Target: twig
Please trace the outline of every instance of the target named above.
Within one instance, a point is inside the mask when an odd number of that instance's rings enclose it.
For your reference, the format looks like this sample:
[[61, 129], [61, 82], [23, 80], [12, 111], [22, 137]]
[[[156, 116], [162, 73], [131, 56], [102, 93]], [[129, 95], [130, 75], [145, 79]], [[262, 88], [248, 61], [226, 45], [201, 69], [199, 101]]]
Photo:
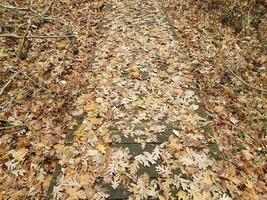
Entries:
[[18, 72], [24, 75], [25, 76], [34, 83], [41, 88], [45, 88], [43, 86], [38, 83], [33, 79], [25, 73], [21, 71], [20, 70], [15, 68], [14, 70], [11, 66], [10, 70], [14, 72]]
[[22, 39], [22, 42], [21, 43], [19, 52], [18, 56], [21, 60], [23, 57], [23, 49], [26, 39], [27, 36], [30, 30], [32, 22], [31, 23], [31, 18], [29, 18], [28, 25], [28, 26]]
[[2, 95], [4, 91], [9, 85], [18, 73], [17, 71], [4, 86], [1, 90], [0, 95]]
[[53, 4], [53, 1], [51, 1], [49, 5], [44, 11], [42, 14], [42, 15], [46, 15], [46, 14], [51, 8]]
[[223, 63], [235, 77], [241, 82], [247, 86], [259, 91], [264, 92], [262, 93], [267, 93], [267, 91], [263, 89], [259, 88], [249, 84], [249, 83], [246, 82], [236, 75], [229, 65], [225, 62], [221, 55], [219, 55]]
[[0, 131], [3, 130], [14, 128], [18, 127], [22, 127], [22, 125], [11, 125], [13, 126], [0, 127]]
[[22, 27], [28, 24], [26, 23], [22, 23], [24, 24], [20, 24], [12, 34], [14, 34]]
[[[46, 36], [27, 36], [25, 37], [26, 39], [30, 38], [35, 39], [39, 39], [54, 38], [66, 38], [75, 37], [75, 35], [71, 35], [59, 36], [51, 36], [53, 35], [49, 36], [50, 35]], [[23, 39], [24, 37], [25, 36], [20, 36], [12, 34], [8, 34], [10, 35], [0, 35], [0, 39], [2, 37], [8, 37], [12, 38]]]
[[[0, 7], [7, 9], [15, 10], [26, 11], [30, 12], [46, 20], [53, 21], [58, 21], [63, 24], [64, 24], [63, 22], [53, 18], [46, 17], [41, 14], [40, 14], [31, 8], [31, 6], [27, 7], [28, 8], [24, 7], [18, 7], [7, 5], [0, 5]], [[52, 5], [51, 3], [51, 6], [49, 5], [48, 9], [50, 9]]]
[[0, 7], [7, 9], [21, 10], [28, 11], [29, 11], [29, 8], [20, 7], [16, 7], [7, 5], [0, 5]]

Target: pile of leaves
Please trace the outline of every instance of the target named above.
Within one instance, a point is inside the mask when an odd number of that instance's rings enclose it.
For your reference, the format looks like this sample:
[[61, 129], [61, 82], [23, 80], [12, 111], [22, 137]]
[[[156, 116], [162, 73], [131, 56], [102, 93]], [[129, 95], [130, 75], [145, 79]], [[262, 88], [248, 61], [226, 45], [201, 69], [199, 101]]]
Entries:
[[[266, 199], [267, 183], [266, 88], [266, 70], [267, 58], [264, 40], [266, 17], [263, 13], [264, 3], [259, 3], [259, 10], [249, 9], [251, 14], [261, 20], [255, 28], [245, 13], [246, 9], [257, 4], [235, 1], [233, 4], [227, 1], [205, 1], [198, 3], [192, 0], [165, 0], [166, 10], [173, 20], [178, 41], [175, 39], [158, 0], [113, 1], [101, 24], [103, 32], [100, 37], [97, 30], [103, 6], [101, 0], [56, 1], [52, 3], [41, 0], [32, 1], [10, 0], [1, 2], [0, 34], [1, 38], [0, 55], [1, 64], [0, 73], [0, 164], [0, 199], [26, 199], [47, 197], [57, 199], [107, 199], [114, 190], [130, 199], [210, 199], [228, 200], [233, 199]], [[234, 24], [241, 20], [242, 28], [236, 28]], [[228, 22], [224, 14], [230, 15]], [[82, 121], [76, 119], [84, 115]], [[91, 51], [97, 45], [96, 52]], [[203, 112], [203, 105], [208, 114]]]
[[[204, 1], [200, 3], [191, 0], [181, 1], [173, 1], [169, 0], [166, 4], [166, 9], [173, 20], [178, 38], [182, 46], [187, 49], [191, 64], [195, 68], [191, 71], [195, 76], [195, 81], [199, 88], [200, 96], [205, 108], [208, 112], [214, 132], [213, 136], [217, 143], [220, 150], [221, 162], [225, 167], [224, 174], [225, 179], [222, 186], [227, 188], [231, 197], [238, 199], [263, 199], [263, 195], [267, 192], [266, 178], [267, 168], [266, 158], [267, 146], [266, 118], [267, 108], [266, 104], [267, 98], [267, 77], [266, 70], [267, 66], [266, 31], [267, 18], [266, 13], [266, 1], [222, 1]], [[258, 19], [257, 25], [253, 22]], [[246, 10], [251, 12], [246, 13]]]
[[77, 123], [73, 119], [76, 98], [85, 90], [90, 90], [90, 78], [86, 72], [90, 70], [93, 50], [97, 36], [96, 32], [101, 16], [99, 6], [101, 2], [97, 0], [89, 1], [45, 1], [41, 0], [31, 1], [11, 1], [1, 1], [0, 8], [0, 93], [0, 146], [1, 150], [0, 157], [0, 199], [8, 197], [14, 199], [30, 198], [37, 194], [40, 198], [44, 196], [49, 184], [58, 159], [56, 150], [54, 146], [59, 143], [63, 143], [68, 129], [72, 128]]
[[226, 0], [205, 0], [197, 3], [200, 9], [211, 14], [214, 18], [220, 22], [225, 26], [231, 27], [236, 33], [247, 34], [253, 34], [256, 30], [258, 35], [262, 40], [265, 40], [265, 46], [266, 44], [266, 38], [264, 38], [264, 34], [266, 34], [266, 27], [264, 31], [260, 29], [264, 27], [264, 22], [266, 22], [267, 1], [263, 0], [244, 0], [242, 1], [238, 0], [234, 1]]

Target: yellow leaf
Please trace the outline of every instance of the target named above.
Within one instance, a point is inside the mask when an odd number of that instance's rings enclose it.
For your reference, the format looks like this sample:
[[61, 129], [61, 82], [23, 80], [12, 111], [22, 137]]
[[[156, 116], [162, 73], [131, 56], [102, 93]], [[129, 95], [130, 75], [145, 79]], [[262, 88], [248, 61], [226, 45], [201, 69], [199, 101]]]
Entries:
[[63, 150], [63, 152], [61, 156], [62, 156], [60, 162], [60, 164], [64, 164], [69, 163], [70, 159], [72, 159], [74, 155], [74, 147], [69, 146], [65, 146]]
[[24, 148], [21, 149], [13, 153], [12, 154], [13, 157], [18, 161], [20, 161], [24, 158], [28, 151], [28, 149]]
[[253, 159], [253, 155], [247, 150], [243, 150], [242, 153], [244, 156], [246, 160], [250, 160]]
[[252, 189], [253, 189], [253, 185], [247, 178], [245, 185], [247, 188]]
[[159, 195], [158, 198], [160, 200], [166, 200], [163, 196]]
[[106, 152], [106, 147], [105, 146], [101, 144], [97, 144], [96, 147], [96, 148], [100, 153], [105, 154]]
[[8, 52], [7, 54], [8, 50], [4, 48], [2, 48], [0, 46], [0, 60], [2, 60], [8, 57]]
[[186, 193], [183, 191], [179, 191], [177, 194], [177, 200], [186, 200]]
[[90, 122], [94, 125], [101, 125], [103, 120], [100, 118], [96, 118], [94, 117], [90, 119]]
[[222, 106], [215, 106], [214, 109], [217, 113], [223, 114], [225, 111], [224, 107]]
[[135, 105], [141, 105], [145, 102], [141, 99], [139, 97], [138, 99], [134, 101]]
[[131, 72], [131, 77], [134, 78], [139, 78], [140, 74], [140, 70], [138, 68], [134, 68]]
[[203, 178], [202, 181], [204, 183], [208, 185], [212, 185], [213, 183], [213, 182], [209, 173], [206, 173]]
[[62, 153], [64, 150], [64, 145], [60, 144], [56, 144], [55, 146], [54, 144], [54, 148], [58, 153]]
[[75, 132], [75, 138], [79, 140], [83, 140], [85, 136], [85, 132], [82, 130], [78, 130], [80, 131]]
[[98, 111], [97, 104], [93, 103], [90, 104], [86, 105], [85, 104], [84, 108], [86, 111], [91, 112], [97, 112]]

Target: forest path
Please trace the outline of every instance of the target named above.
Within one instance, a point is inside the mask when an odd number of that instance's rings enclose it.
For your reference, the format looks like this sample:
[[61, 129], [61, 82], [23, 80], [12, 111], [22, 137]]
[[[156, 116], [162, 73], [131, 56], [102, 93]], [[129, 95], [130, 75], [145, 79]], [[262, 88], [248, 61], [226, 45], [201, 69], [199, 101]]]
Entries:
[[[103, 198], [118, 199], [138, 199], [156, 197], [163, 199], [173, 199], [177, 193], [181, 196], [186, 193], [190, 195], [203, 189], [201, 179], [193, 180], [192, 175], [203, 177], [208, 173], [208, 167], [212, 165], [216, 151], [210, 152], [210, 147], [214, 145], [210, 139], [210, 133], [204, 128], [207, 122], [193, 83], [188, 55], [183, 50], [175, 36], [174, 30], [160, 2], [155, 0], [137, 0], [133, 1], [123, 0], [113, 0], [105, 4], [104, 17], [101, 38], [97, 43], [91, 70], [92, 79], [89, 84], [92, 89], [78, 100], [79, 111], [87, 113], [79, 129], [75, 131], [69, 145], [63, 148], [60, 163], [62, 170], [53, 186], [53, 198], [64, 198], [74, 195], [72, 199], [99, 199]], [[211, 191], [215, 191], [217, 186], [208, 185]]]

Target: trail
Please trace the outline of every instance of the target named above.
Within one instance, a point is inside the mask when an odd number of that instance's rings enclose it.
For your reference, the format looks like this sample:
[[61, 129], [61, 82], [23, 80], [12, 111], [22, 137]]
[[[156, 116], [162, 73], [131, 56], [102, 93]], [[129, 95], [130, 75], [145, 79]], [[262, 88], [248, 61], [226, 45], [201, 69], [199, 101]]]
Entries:
[[[78, 130], [73, 133], [72, 146], [59, 147], [62, 152], [60, 163], [62, 170], [53, 186], [53, 198], [88, 199], [148, 199], [152, 198], [169, 199], [180, 197], [187, 195], [195, 198], [197, 194], [202, 195], [203, 191], [213, 192], [213, 197], [219, 197], [222, 193], [217, 186], [207, 183], [210, 175], [209, 167], [213, 164], [215, 151], [209, 152], [212, 142], [209, 138], [211, 133], [205, 127], [207, 122], [194, 86], [189, 58], [175, 37], [174, 30], [159, 1], [153, 0], [118, 1], [112, 0], [104, 5], [104, 17], [101, 38], [97, 43], [95, 49], [95, 54], [91, 69], [90, 91], [79, 98], [77, 104], [80, 113], [85, 112], [86, 116]], [[205, 138], [205, 142], [200, 142]]]

